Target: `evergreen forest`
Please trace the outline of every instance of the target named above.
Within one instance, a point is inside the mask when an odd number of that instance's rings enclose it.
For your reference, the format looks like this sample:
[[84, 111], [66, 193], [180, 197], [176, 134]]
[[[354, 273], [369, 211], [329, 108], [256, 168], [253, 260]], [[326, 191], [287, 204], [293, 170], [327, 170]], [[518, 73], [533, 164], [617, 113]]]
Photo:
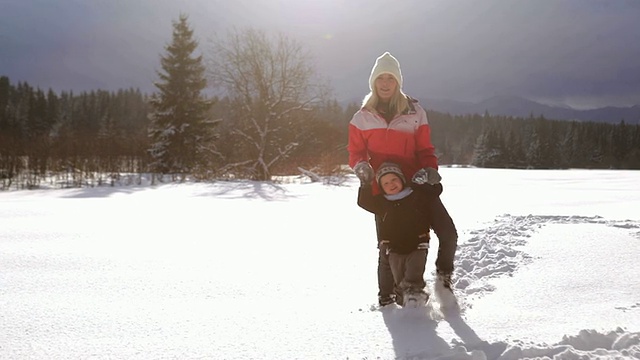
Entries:
[[[359, 107], [358, 103], [342, 104], [331, 97], [331, 89], [314, 78], [314, 70], [299, 43], [281, 34], [274, 37], [256, 30], [240, 30], [216, 41], [200, 55], [186, 15], [174, 22], [172, 38], [161, 58], [162, 70], [158, 71], [157, 91], [149, 95], [133, 88], [115, 91], [97, 90], [79, 93], [46, 91], [25, 82], [12, 83], [8, 77], [0, 75], [0, 189], [33, 189], [47, 181], [61, 187], [112, 184], [124, 175], [148, 174], [169, 175], [174, 180], [248, 179], [269, 182], [274, 176], [307, 174], [334, 175], [344, 173], [348, 157], [346, 149], [349, 120]], [[429, 110], [429, 104], [420, 104], [427, 109], [432, 139], [440, 164], [497, 168], [540, 169], [640, 169], [640, 125], [635, 124], [555, 120], [542, 117], [518, 118], [492, 115], [488, 113], [454, 116]], [[205, 96], [208, 88], [218, 89], [216, 96]]]

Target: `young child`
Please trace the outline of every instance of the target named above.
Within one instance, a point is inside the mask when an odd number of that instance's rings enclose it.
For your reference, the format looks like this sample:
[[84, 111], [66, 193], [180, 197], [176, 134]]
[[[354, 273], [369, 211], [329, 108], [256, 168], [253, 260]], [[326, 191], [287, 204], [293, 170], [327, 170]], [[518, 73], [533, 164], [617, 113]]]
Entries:
[[442, 192], [441, 185], [419, 185], [407, 186], [406, 181], [401, 169], [397, 164], [390, 162], [385, 162], [377, 169], [376, 180], [383, 194], [372, 195], [370, 184], [361, 184], [358, 195], [358, 205], [364, 209], [379, 216], [381, 220], [378, 229], [381, 241], [380, 247], [386, 247], [395, 284], [397, 297], [396, 302], [404, 306], [415, 307], [422, 305], [428, 300], [428, 294], [425, 289], [426, 285], [424, 278], [429, 242], [429, 235], [430, 229], [428, 203]]

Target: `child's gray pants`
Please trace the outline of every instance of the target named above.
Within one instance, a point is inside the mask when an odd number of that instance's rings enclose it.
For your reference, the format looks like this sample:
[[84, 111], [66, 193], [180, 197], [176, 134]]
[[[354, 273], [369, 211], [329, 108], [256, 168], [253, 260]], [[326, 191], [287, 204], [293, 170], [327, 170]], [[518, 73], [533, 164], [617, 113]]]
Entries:
[[400, 254], [392, 252], [389, 253], [389, 262], [396, 287], [396, 293], [400, 295], [406, 293], [407, 291], [418, 292], [423, 291], [426, 285], [424, 278], [424, 274], [427, 260], [427, 249], [419, 249], [407, 254]]

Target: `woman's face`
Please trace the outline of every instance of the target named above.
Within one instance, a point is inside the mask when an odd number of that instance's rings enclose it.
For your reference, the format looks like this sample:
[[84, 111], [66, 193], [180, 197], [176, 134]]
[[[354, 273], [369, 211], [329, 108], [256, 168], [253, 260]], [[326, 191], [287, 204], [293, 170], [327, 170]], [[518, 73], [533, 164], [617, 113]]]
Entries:
[[399, 176], [393, 173], [389, 173], [384, 175], [380, 179], [380, 184], [385, 194], [389, 195], [393, 195], [399, 193], [403, 188], [403, 183]]
[[376, 78], [375, 82], [375, 86], [377, 94], [380, 99], [384, 101], [389, 101], [395, 92], [398, 85], [396, 80], [394, 76], [390, 74], [381, 74]]

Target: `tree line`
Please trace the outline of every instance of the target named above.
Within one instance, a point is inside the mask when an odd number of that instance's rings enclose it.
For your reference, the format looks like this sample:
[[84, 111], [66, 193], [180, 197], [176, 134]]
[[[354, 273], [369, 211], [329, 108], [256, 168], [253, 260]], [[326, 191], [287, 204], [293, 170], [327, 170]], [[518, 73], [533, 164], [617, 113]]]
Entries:
[[[194, 38], [186, 14], [173, 23], [172, 40], [164, 49], [155, 92], [149, 96], [134, 88], [115, 91], [98, 90], [80, 93], [44, 91], [25, 82], [14, 84], [6, 77], [0, 76], [0, 188], [34, 188], [49, 180], [55, 185], [75, 187], [90, 184], [114, 183], [123, 174], [169, 174], [174, 179], [185, 179], [188, 175], [200, 180], [231, 178], [267, 181], [275, 175], [310, 174], [329, 175], [344, 171], [349, 120], [360, 104], [341, 105], [330, 96], [332, 89], [316, 75], [310, 58], [298, 42], [282, 34], [272, 35], [253, 29], [235, 30], [212, 40], [204, 55], [196, 55], [199, 44]], [[519, 118], [476, 114], [457, 117], [428, 110], [433, 142], [441, 164], [453, 164], [508, 168], [597, 168], [640, 169], [640, 125], [596, 123], [550, 120], [543, 117]]]
[[487, 113], [456, 116], [428, 111], [428, 115], [432, 130], [432, 139], [441, 164], [466, 164], [479, 167], [529, 169], [560, 169], [575, 168], [598, 169], [640, 169], [640, 124], [627, 124], [622, 120], [617, 124], [598, 122], [584, 122], [546, 119], [544, 116], [523, 118], [504, 116], [493, 116]]

